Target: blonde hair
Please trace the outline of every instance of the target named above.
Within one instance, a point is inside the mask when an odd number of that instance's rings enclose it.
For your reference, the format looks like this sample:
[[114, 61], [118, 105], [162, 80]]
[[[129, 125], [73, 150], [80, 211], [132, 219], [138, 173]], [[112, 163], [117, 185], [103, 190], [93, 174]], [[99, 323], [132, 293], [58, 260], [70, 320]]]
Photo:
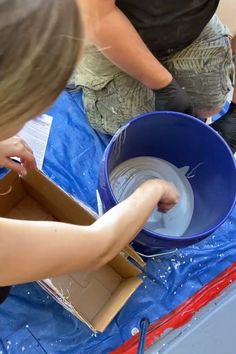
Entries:
[[36, 116], [49, 107], [63, 89], [71, 75], [78, 59], [82, 45], [82, 32], [80, 14], [75, 0], [0, 0], [0, 127], [6, 126], [12, 123], [23, 124], [28, 120]]

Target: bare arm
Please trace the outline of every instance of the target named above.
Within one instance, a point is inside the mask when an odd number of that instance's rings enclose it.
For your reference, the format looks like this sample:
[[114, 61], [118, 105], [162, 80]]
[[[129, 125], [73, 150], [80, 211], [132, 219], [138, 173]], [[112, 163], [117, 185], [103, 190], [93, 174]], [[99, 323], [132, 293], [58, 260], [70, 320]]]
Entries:
[[144, 84], [144, 85], [153, 89], [158, 89], [166, 86], [172, 81], [172, 76], [153, 55], [147, 47], [127, 17], [119, 10], [115, 4], [115, 0], [79, 0], [79, 4], [84, 16], [84, 20], [87, 36], [96, 47], [101, 50], [106, 57], [116, 65], [133, 77]]
[[0, 219], [0, 286], [26, 282], [55, 276], [72, 272], [98, 268], [113, 259], [136, 235], [143, 226], [154, 208], [160, 201], [159, 210], [166, 211], [171, 208], [178, 200], [178, 194], [173, 186], [163, 181], [157, 180], [152, 180], [145, 183], [136, 190], [129, 198], [112, 209], [91, 226], [79, 226], [54, 222], [35, 222], [4, 219]]

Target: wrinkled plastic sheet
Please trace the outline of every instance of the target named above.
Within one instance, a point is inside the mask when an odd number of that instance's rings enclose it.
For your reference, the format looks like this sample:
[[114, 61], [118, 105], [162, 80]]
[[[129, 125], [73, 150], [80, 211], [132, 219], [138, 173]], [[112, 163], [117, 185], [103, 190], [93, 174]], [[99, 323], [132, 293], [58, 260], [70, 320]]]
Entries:
[[[229, 266], [236, 261], [236, 210], [219, 230], [202, 242], [170, 254], [149, 260], [143, 278], [144, 282], [131, 298], [103, 334], [94, 334], [83, 324], [60, 306], [35, 283], [13, 287], [11, 294], [7, 300], [0, 308], [0, 354], [17, 354], [21, 353], [34, 354], [38, 353], [57, 354], [107, 354], [131, 337], [142, 318], [147, 317], [152, 323], [171, 311]], [[66, 191], [85, 202], [96, 210], [96, 192], [99, 163], [106, 145], [109, 141], [109, 137], [96, 134], [88, 124], [81, 101], [81, 93], [70, 93], [65, 92], [60, 97], [49, 112], [54, 118], [53, 124], [49, 140], [44, 167], [44, 172]]]

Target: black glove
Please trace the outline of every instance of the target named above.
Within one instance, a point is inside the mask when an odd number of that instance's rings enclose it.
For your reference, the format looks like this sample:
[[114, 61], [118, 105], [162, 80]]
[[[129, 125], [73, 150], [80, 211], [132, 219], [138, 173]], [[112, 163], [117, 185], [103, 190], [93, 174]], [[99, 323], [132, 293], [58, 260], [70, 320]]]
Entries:
[[155, 98], [155, 109], [158, 111], [166, 110], [180, 112], [185, 113], [191, 115], [193, 115], [193, 109], [192, 105], [188, 96], [185, 92], [179, 85], [174, 78], [169, 85], [163, 88], [158, 90], [154, 90]]
[[228, 144], [234, 154], [236, 151], [236, 104], [232, 102], [229, 109], [227, 113], [217, 120], [211, 124], [210, 125], [211, 127], [219, 133]]

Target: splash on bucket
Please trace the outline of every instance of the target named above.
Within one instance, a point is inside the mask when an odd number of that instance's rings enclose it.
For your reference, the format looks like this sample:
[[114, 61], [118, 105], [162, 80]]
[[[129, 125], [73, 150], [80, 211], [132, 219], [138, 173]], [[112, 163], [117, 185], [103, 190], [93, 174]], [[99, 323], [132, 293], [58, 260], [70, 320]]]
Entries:
[[188, 228], [192, 218], [194, 206], [194, 197], [191, 185], [184, 173], [185, 169], [180, 169], [165, 160], [153, 157], [142, 156], [127, 160], [116, 167], [110, 174], [110, 181], [113, 192], [116, 198], [119, 202], [131, 195], [137, 187], [147, 180], [156, 178], [165, 180], [174, 183], [180, 194], [180, 201], [174, 208], [164, 215], [156, 210], [154, 210], [145, 226], [145, 228], [156, 233], [169, 236], [182, 236]]

